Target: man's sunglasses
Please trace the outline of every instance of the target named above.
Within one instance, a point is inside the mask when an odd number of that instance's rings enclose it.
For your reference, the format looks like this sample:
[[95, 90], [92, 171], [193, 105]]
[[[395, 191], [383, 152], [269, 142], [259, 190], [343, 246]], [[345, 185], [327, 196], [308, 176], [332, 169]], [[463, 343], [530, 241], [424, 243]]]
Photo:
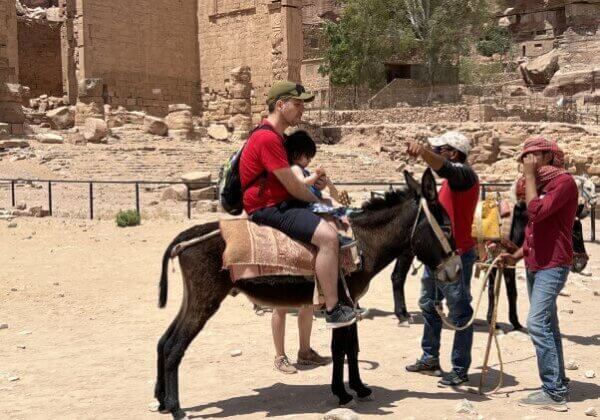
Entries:
[[438, 147], [433, 147], [433, 149], [434, 153], [439, 154], [446, 152], [450, 152], [454, 150], [456, 150], [455, 149], [449, 146], [436, 146]]

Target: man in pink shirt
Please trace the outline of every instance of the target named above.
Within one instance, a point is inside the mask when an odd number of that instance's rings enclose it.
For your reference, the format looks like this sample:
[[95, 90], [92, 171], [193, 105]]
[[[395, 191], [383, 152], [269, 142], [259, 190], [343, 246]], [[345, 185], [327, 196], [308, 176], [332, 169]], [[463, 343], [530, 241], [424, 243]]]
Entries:
[[555, 142], [541, 137], [527, 139], [518, 160], [523, 163], [523, 170], [525, 182], [527, 209], [529, 221], [525, 231], [525, 241], [523, 247], [513, 254], [503, 254], [505, 262], [512, 265], [524, 257], [527, 274], [527, 282], [530, 305], [527, 326], [536, 351], [539, 373], [542, 384], [541, 390], [533, 393], [520, 401], [520, 405], [536, 407], [558, 411], [567, 411], [566, 399], [568, 392], [568, 379], [565, 374], [563, 351], [557, 311], [557, 296], [565, 285], [573, 257], [572, 233], [578, 202], [578, 191], [574, 179], [564, 168], [564, 155]]

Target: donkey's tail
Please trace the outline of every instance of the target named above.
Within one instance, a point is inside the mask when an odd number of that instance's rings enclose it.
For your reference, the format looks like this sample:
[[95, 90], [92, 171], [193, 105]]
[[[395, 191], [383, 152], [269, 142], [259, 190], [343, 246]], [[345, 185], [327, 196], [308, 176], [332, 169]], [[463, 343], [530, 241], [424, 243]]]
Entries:
[[196, 238], [218, 228], [218, 223], [210, 223], [210, 224], [195, 226], [187, 230], [180, 233], [168, 246], [163, 255], [161, 275], [159, 283], [159, 308], [164, 308], [166, 304], [168, 293], [168, 268], [173, 249], [179, 244]]

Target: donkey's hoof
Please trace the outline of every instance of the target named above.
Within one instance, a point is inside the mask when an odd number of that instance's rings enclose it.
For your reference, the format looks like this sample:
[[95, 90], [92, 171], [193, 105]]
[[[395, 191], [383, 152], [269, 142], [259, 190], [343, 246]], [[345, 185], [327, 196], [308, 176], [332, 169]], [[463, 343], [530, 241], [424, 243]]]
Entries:
[[176, 420], [189, 420], [189, 418], [183, 410], [179, 409], [174, 412], [173, 413], [173, 419]]
[[367, 396], [363, 397], [361, 397], [357, 396], [356, 400], [359, 402], [366, 402], [375, 401], [375, 398], [374, 393], [371, 392], [371, 394]]
[[357, 404], [355, 400], [351, 397], [350, 396], [350, 400], [344, 403], [340, 399], [339, 406], [341, 408], [353, 408], [357, 406]]

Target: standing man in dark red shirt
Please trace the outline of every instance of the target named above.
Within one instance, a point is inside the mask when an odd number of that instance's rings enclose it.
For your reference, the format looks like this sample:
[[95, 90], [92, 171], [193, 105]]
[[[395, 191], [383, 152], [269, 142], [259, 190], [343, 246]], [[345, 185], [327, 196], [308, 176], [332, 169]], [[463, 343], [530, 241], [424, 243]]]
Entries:
[[523, 165], [526, 198], [529, 221], [525, 231], [525, 241], [523, 247], [513, 254], [503, 254], [506, 263], [513, 265], [523, 257], [527, 271], [527, 284], [530, 303], [530, 309], [527, 322], [528, 331], [535, 346], [542, 389], [521, 400], [519, 404], [560, 411], [567, 411], [566, 398], [568, 391], [568, 379], [565, 374], [563, 351], [557, 311], [557, 296], [565, 285], [573, 257], [572, 233], [578, 202], [578, 190], [574, 179], [564, 168], [564, 155], [555, 142], [541, 137], [528, 139], [525, 143], [523, 151], [518, 159]]
[[[356, 315], [353, 308], [338, 303], [339, 242], [336, 230], [308, 208], [308, 204], [320, 201], [293, 172], [290, 166], [284, 146], [284, 131], [289, 127], [297, 125], [301, 120], [304, 109], [304, 103], [314, 100], [314, 95], [306, 93], [303, 86], [287, 81], [280, 81], [274, 83], [269, 91], [267, 100], [269, 115], [250, 136], [240, 158], [240, 172], [243, 194], [244, 209], [256, 223], [270, 226], [305, 244], [311, 244], [318, 248], [315, 266], [316, 276], [324, 294], [327, 311], [326, 320], [328, 327], [335, 328], [350, 325], [356, 321]], [[323, 171], [321, 179], [315, 184], [317, 188], [324, 188], [327, 177]]]
[[[471, 236], [473, 217], [479, 197], [479, 181], [475, 172], [466, 162], [471, 146], [467, 137], [460, 133], [451, 131], [439, 137], [429, 139], [430, 148], [415, 142], [410, 143], [408, 149], [409, 155], [422, 158], [444, 181], [439, 192], [439, 200], [450, 218], [457, 249], [461, 257], [462, 271], [460, 279], [453, 283], [446, 283], [438, 281], [432, 268], [425, 267], [419, 304], [424, 318], [424, 328], [422, 342], [422, 355], [415, 364], [405, 366], [408, 372], [418, 372], [435, 376], [443, 376], [439, 361], [442, 320], [434, 307], [445, 298], [449, 309], [449, 318], [458, 328], [466, 325], [472, 316], [470, 284], [473, 266], [476, 259], [475, 242]], [[438, 384], [445, 386], [457, 386], [468, 381], [468, 372], [471, 362], [471, 351], [473, 339], [473, 326], [455, 333], [451, 359], [453, 369], [442, 377]]]

